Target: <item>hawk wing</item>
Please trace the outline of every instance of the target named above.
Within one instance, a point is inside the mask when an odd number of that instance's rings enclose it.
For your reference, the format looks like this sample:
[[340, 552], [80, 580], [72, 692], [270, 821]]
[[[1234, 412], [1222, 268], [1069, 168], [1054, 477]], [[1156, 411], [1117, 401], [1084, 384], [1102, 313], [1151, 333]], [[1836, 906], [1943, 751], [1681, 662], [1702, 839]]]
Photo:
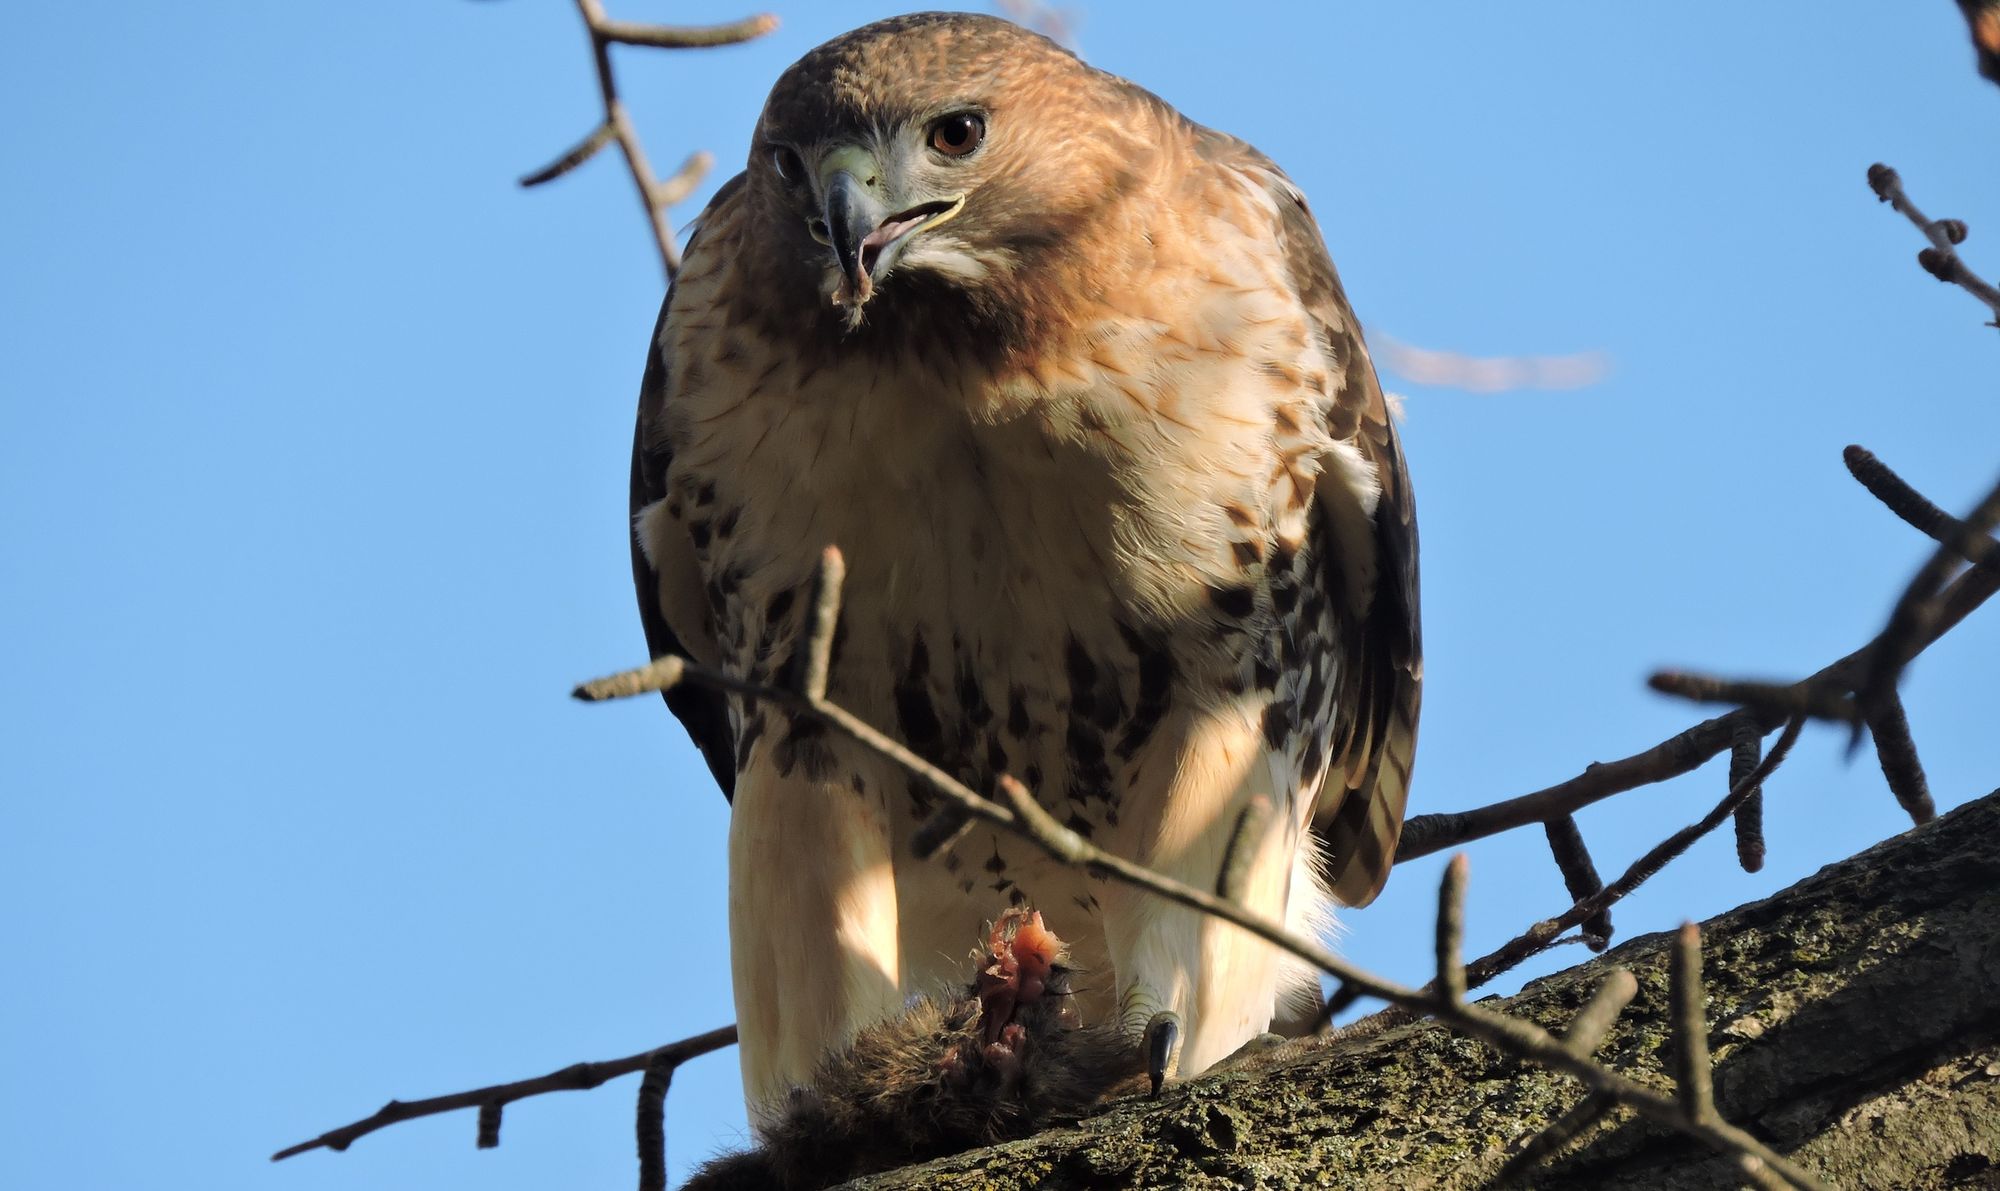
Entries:
[[1411, 486], [1397, 433], [1358, 325], [1305, 197], [1276, 166], [1238, 141], [1247, 170], [1262, 181], [1278, 205], [1277, 239], [1296, 298], [1307, 313], [1332, 376], [1338, 380], [1327, 430], [1336, 441], [1349, 443], [1373, 469], [1380, 492], [1371, 514], [1349, 478], [1354, 470], [1345, 459], [1325, 459], [1316, 486], [1316, 505], [1334, 547], [1322, 560], [1322, 579], [1338, 610], [1342, 639], [1329, 775], [1317, 798], [1312, 823], [1324, 842], [1330, 890], [1347, 905], [1364, 906], [1378, 894], [1394, 861], [1410, 781], [1421, 692], [1422, 654], [1418, 599], [1418, 543]]
[[[691, 541], [678, 525], [657, 527], [661, 532], [647, 533], [641, 517], [668, 496], [667, 478], [672, 456], [662, 424], [670, 368], [664, 337], [677, 289], [670, 283], [654, 331], [643, 376], [634, 437], [630, 482], [631, 558], [639, 610], [651, 657], [677, 654], [710, 661], [717, 653], [708, 622], [707, 604]], [[683, 683], [663, 693], [666, 704], [687, 730], [727, 798], [733, 794], [735, 780], [734, 731], [726, 695]], [[691, 254], [699, 241], [701, 226], [744, 187], [741, 173], [721, 187], [698, 218], [687, 247]]]

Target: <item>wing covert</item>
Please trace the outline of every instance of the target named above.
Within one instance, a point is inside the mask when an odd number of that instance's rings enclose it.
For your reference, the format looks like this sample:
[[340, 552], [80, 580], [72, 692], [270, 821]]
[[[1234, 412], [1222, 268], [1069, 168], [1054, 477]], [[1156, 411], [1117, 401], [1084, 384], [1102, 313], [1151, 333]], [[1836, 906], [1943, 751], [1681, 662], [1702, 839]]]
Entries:
[[[707, 604], [692, 545], [678, 522], [645, 515], [667, 497], [667, 478], [673, 455], [662, 426], [672, 362], [667, 356], [665, 333], [675, 305], [676, 287], [670, 284], [654, 329], [641, 386], [632, 453], [629, 513], [631, 561], [640, 615], [651, 657], [679, 654], [706, 660], [715, 653], [707, 621]], [[733, 796], [735, 773], [733, 728], [727, 698], [718, 692], [683, 684], [663, 693], [666, 704], [687, 730], [726, 797]], [[744, 187], [741, 173], [719, 188], [699, 219], [686, 249], [691, 256], [701, 239], [701, 224]]]

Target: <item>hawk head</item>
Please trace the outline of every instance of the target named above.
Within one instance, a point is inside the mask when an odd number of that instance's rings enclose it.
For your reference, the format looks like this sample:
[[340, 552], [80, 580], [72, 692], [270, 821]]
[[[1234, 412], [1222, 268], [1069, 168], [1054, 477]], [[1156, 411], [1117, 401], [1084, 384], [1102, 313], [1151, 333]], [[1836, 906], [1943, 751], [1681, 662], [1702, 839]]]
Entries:
[[861, 28], [814, 49], [780, 76], [760, 117], [746, 174], [760, 225], [756, 251], [765, 257], [777, 292], [762, 298], [788, 305], [804, 299], [854, 330], [868, 309], [873, 323], [890, 325], [941, 301], [966, 314], [1006, 312], [1017, 318], [1036, 292], [1054, 290], [1048, 268], [1131, 187], [1137, 166], [1155, 153], [1134, 121], [1116, 119], [1141, 91], [1093, 69], [1046, 38], [997, 18], [955, 12], [896, 17]]

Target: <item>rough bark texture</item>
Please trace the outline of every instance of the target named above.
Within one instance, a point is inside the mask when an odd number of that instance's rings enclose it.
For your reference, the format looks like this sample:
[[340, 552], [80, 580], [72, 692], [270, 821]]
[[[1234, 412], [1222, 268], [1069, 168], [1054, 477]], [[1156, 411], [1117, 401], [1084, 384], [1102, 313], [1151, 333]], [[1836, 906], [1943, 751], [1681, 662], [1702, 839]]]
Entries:
[[[1723, 1113], [1839, 1188], [2000, 1188], [2000, 791], [1825, 870], [1771, 898], [1741, 907], [1704, 925], [1704, 962], [1718, 1103]], [[1168, 1091], [1159, 1101], [1124, 1100], [1073, 1127], [856, 1182], [849, 1187], [937, 1189], [1163, 1187], [1470, 1188], [1488, 1186], [1510, 1152], [1582, 1097], [1575, 1082], [1520, 1063], [1434, 1024], [1419, 1023], [1335, 1046], [1294, 1042], [1256, 1066], [1212, 1075]], [[1556, 1029], [1575, 1013], [1613, 964], [1631, 969], [1641, 990], [1598, 1056], [1638, 1080], [1668, 1088], [1667, 935], [1656, 933], [1530, 986], [1497, 1006]], [[1701, 1147], [1618, 1111], [1579, 1137], [1528, 1180], [1535, 1187], [1707, 1189], [1742, 1186], [1729, 1166]]]

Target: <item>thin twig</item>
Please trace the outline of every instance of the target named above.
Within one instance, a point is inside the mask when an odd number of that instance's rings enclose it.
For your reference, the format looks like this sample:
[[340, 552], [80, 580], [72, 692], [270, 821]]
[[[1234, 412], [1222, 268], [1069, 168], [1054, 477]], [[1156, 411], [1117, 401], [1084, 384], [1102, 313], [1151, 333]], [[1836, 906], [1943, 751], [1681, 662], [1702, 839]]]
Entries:
[[1902, 700], [1892, 691], [1874, 711], [1869, 720], [1869, 728], [1875, 742], [1879, 762], [1890, 790], [1915, 825], [1927, 823], [1936, 817], [1936, 808], [1928, 787], [1927, 780], [1918, 757]]
[[1742, 802], [1765, 781], [1788, 754], [1805, 721], [1793, 719], [1757, 768], [1734, 786], [1718, 805], [1699, 821], [1681, 829], [1633, 863], [1621, 877], [1594, 896], [1580, 901], [1558, 917], [1538, 922], [1504, 944], [1467, 965], [1469, 988], [1477, 988], [1555, 944], [1564, 931], [1576, 926], [1619, 901], [1688, 849], [1693, 843], [1728, 819]]
[[531, 188], [542, 185], [561, 177], [588, 161], [616, 138], [611, 124], [602, 122], [574, 146], [548, 165], [520, 178], [518, 184], [523, 188]]
[[[1870, 644], [1853, 688], [1864, 715], [1872, 716], [1894, 691], [1904, 668], [1937, 636], [1936, 627], [1946, 615], [1949, 589], [1940, 591], [1947, 577], [1960, 566], [1977, 540], [1985, 539], [2000, 521], [2000, 483], [1954, 529], [1906, 586], [1881, 634]], [[1960, 575], [1959, 584], [1983, 579], [2000, 586], [2000, 575], [1982, 567]]]
[[577, 1063], [542, 1076], [417, 1101], [390, 1101], [372, 1116], [326, 1132], [313, 1139], [281, 1150], [271, 1156], [275, 1162], [318, 1148], [342, 1151], [363, 1136], [388, 1126], [412, 1119], [463, 1109], [505, 1105], [517, 1100], [556, 1091], [592, 1089], [616, 1077], [643, 1071], [658, 1061], [676, 1065], [734, 1044], [737, 1040], [737, 1028], [731, 1025], [626, 1057], [607, 1061]]
[[1872, 495], [1905, 522], [1939, 543], [1966, 547], [1962, 557], [1972, 565], [2000, 569], [2000, 542], [1988, 536], [1967, 532], [1962, 522], [1930, 501], [1885, 464], [1872, 452], [1858, 445], [1850, 445], [1843, 450], [1843, 458], [1851, 474]]
[[1493, 1179], [1493, 1186], [1505, 1186], [1523, 1178], [1542, 1162], [1556, 1153], [1599, 1120], [1617, 1104], [1614, 1097], [1593, 1093], [1586, 1096], [1561, 1117], [1531, 1138], [1523, 1148], [1511, 1157]]
[[1684, 923], [1676, 933], [1670, 951], [1671, 1022], [1674, 1043], [1676, 1088], [1683, 1110], [1692, 1120], [1716, 1120], [1701, 971], [1701, 939], [1698, 927], [1692, 923]]
[[1904, 190], [1898, 172], [1878, 162], [1868, 169], [1868, 180], [1877, 197], [1905, 216], [1930, 241], [1930, 246], [1918, 254], [1919, 265], [1938, 280], [1957, 285], [1985, 304], [1996, 317], [1990, 325], [2000, 326], [2000, 291], [1973, 272], [1957, 254], [1955, 246], [1966, 238], [1967, 226], [1959, 220], [1931, 220], [1915, 207]]
[[1697, 702], [1729, 704], [1756, 708], [1785, 716], [1802, 715], [1848, 725], [1857, 723], [1859, 713], [1845, 691], [1810, 682], [1786, 683], [1732, 679], [1668, 670], [1649, 675], [1648, 684], [1653, 690]]
[[[1593, 1092], [1535, 1136], [1503, 1166], [1493, 1182], [1503, 1186], [1521, 1178], [1612, 1110], [1617, 1104], [1615, 1097]], [[1575, 1015], [1564, 1035], [1564, 1044], [1574, 1053], [1586, 1057], [1594, 1053], [1637, 991], [1637, 979], [1625, 968], [1614, 969], [1600, 985], [1590, 1001]]]
[[614, 20], [603, 17], [601, 10], [592, 14], [593, 27], [604, 40], [619, 44], [656, 48], [680, 49], [709, 48], [743, 43], [771, 33], [778, 26], [777, 18], [770, 14], [761, 14], [723, 24], [704, 26], [666, 26]]
[[603, 114], [601, 122], [577, 144], [548, 165], [521, 178], [520, 185], [533, 188], [566, 175], [613, 142], [619, 145], [648, 221], [669, 282], [679, 270], [680, 251], [665, 211], [691, 194], [713, 164], [713, 157], [704, 151], [690, 155], [675, 174], [664, 180], [656, 179], [619, 93], [610, 53], [613, 44], [660, 48], [707, 48], [741, 43], [767, 34], [778, 26], [775, 16], [762, 14], [719, 25], [695, 27], [652, 25], [610, 19], [600, 0], [576, 0], [591, 46]]
[[1463, 853], [1453, 856], [1446, 866], [1441, 883], [1435, 935], [1436, 973], [1434, 986], [1438, 996], [1454, 1004], [1462, 1003], [1466, 994], [1466, 976], [1462, 963], [1465, 893], [1469, 864]]
[[657, 1056], [646, 1065], [637, 1097], [636, 1138], [640, 1171], [639, 1191], [666, 1191], [668, 1176], [666, 1158], [665, 1103], [677, 1063], [663, 1060]]
[[[1763, 866], [1766, 855], [1766, 844], [1763, 832], [1763, 797], [1761, 788], [1752, 788], [1733, 815], [1739, 864], [1746, 873], [1757, 873]], [[1747, 722], [1738, 725], [1732, 744], [1728, 783], [1733, 789], [1756, 769], [1761, 760], [1762, 734], [1756, 726]]]
[[1572, 1020], [1564, 1036], [1565, 1045], [1580, 1056], [1589, 1056], [1599, 1048], [1615, 1021], [1637, 993], [1637, 980], [1628, 969], [1615, 968], [1600, 984], [1592, 998]]
[[[1562, 814], [1544, 824], [1546, 837], [1568, 893], [1576, 902], [1592, 896], [1602, 890], [1602, 883], [1574, 817]], [[1590, 950], [1602, 952], [1608, 945], [1614, 929], [1607, 909], [1582, 925]]]

